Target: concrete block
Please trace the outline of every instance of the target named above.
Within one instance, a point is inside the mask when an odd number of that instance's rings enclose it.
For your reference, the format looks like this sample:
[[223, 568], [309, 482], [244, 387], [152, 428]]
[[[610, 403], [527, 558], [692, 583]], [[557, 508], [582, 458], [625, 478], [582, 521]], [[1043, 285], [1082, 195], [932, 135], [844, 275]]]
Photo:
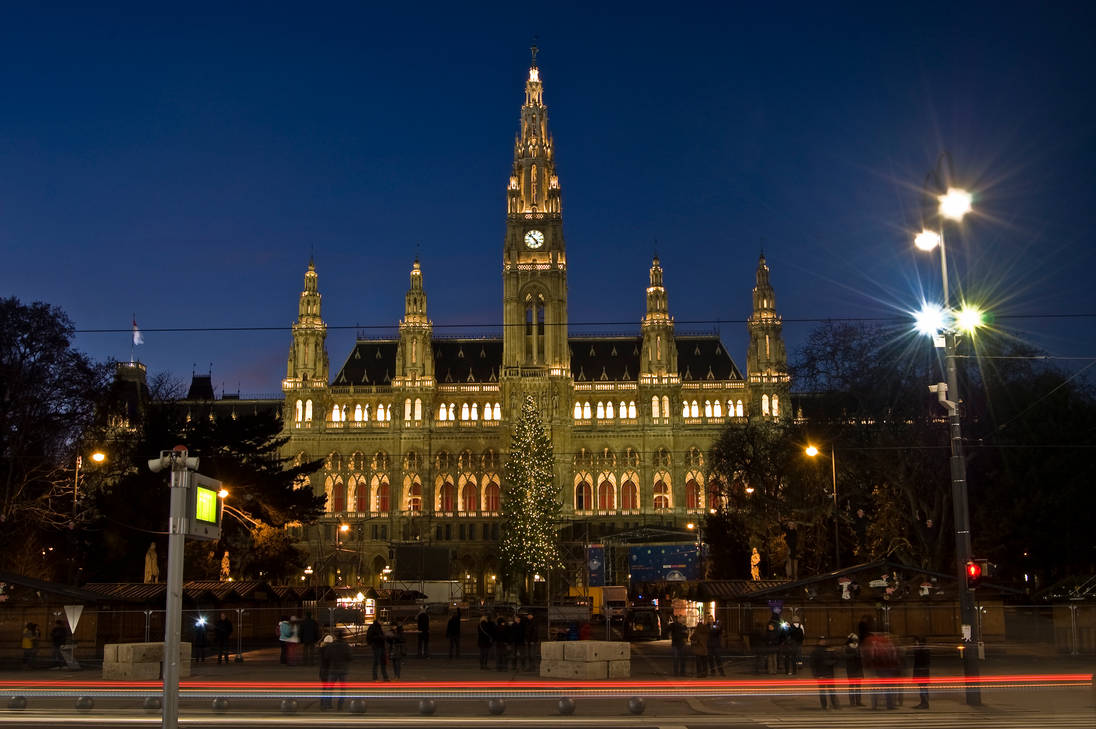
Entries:
[[148, 643], [135, 643], [117, 644], [117, 663], [136, 663], [159, 662], [163, 657], [163, 642], [150, 642]]
[[565, 643], [564, 656], [565, 660], [582, 661], [593, 661], [622, 660], [630, 657], [630, 645], [624, 642], [596, 641], [574, 641]]
[[131, 681], [156, 680], [160, 678], [160, 662], [119, 663], [103, 663], [102, 678], [106, 680], [124, 680]]
[[560, 641], [549, 641], [540, 643], [540, 655], [542, 660], [560, 661], [564, 659], [564, 647], [567, 643]]
[[608, 661], [587, 661], [572, 664], [577, 668], [575, 678], [586, 680], [606, 679], [608, 676]]
[[630, 678], [630, 660], [611, 660], [607, 662], [608, 664], [608, 678], [612, 679], [625, 678]]
[[109, 663], [117, 663], [118, 648], [118, 644], [106, 644], [104, 647], [104, 655], [103, 660], [104, 664]]
[[584, 664], [562, 660], [546, 660], [542, 659], [540, 663], [540, 676], [545, 678], [562, 679], [571, 679], [578, 678], [578, 667]]

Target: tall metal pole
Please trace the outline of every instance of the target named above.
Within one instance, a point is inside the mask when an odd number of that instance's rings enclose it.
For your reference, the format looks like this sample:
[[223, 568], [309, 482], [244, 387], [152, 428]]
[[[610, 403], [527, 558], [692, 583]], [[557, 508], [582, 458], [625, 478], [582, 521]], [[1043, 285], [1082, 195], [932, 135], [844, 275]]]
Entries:
[[[972, 558], [969, 509], [964, 457], [962, 449], [961, 422], [959, 407], [960, 397], [957, 373], [957, 337], [955, 331], [950, 328], [944, 332], [945, 348], [946, 377], [948, 390], [946, 402], [949, 415], [950, 471], [952, 485], [953, 517], [955, 523], [956, 569], [962, 630], [964, 670], [968, 679], [979, 677], [978, 657], [976, 651], [981, 639], [972, 590], [968, 588], [966, 580], [966, 565]], [[941, 228], [940, 237], [941, 265], [945, 306], [950, 307], [945, 242]], [[973, 706], [981, 705], [980, 689], [977, 681], [967, 681], [966, 688], [967, 704]]]
[[840, 569], [839, 534], [837, 486], [836, 472], [835, 449], [831, 443], [831, 467], [833, 483], [833, 490], [834, 530], [835, 569]]
[[164, 635], [162, 719], [162, 726], [166, 729], [175, 729], [178, 725], [178, 704], [181, 619], [182, 604], [183, 562], [186, 527], [186, 499], [189, 476], [187, 466], [186, 451], [181, 451], [182, 457], [171, 457], [169, 542], [167, 572], [166, 609]]

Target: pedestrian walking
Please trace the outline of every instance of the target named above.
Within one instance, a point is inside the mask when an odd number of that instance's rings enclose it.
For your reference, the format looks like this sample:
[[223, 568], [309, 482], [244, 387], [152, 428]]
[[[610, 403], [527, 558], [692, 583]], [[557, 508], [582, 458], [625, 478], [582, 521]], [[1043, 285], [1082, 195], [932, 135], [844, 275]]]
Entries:
[[671, 616], [668, 630], [671, 643], [673, 676], [684, 676], [686, 672], [685, 663], [685, 655], [688, 632], [684, 624], [679, 620], [677, 616]]
[[773, 674], [777, 673], [778, 665], [778, 656], [780, 652], [783, 633], [783, 624], [778, 613], [773, 612], [766, 626], [765, 633], [765, 644], [766, 670], [768, 674]]
[[447, 622], [445, 634], [449, 645], [449, 651], [448, 655], [449, 659], [460, 658], [460, 638], [461, 618], [460, 609], [458, 608], [455, 614], [452, 615]]
[[289, 662], [289, 644], [293, 631], [292, 626], [289, 620], [288, 616], [283, 615], [280, 620], [277, 626], [277, 634], [280, 645], [280, 663], [287, 666]]
[[429, 617], [424, 605], [420, 610], [417, 616], [416, 621], [418, 632], [417, 654], [419, 658], [429, 658]]
[[480, 656], [480, 666], [481, 670], [487, 670], [488, 666], [489, 656], [491, 647], [494, 641], [494, 624], [488, 620], [487, 615], [481, 615], [477, 628], [477, 644]]
[[24, 670], [29, 670], [33, 667], [39, 639], [40, 639], [40, 632], [36, 623], [32, 622], [27, 622], [24, 627], [21, 638], [22, 660], [22, 666]]
[[378, 670], [384, 681], [389, 681], [387, 670], [386, 643], [386, 637], [378, 616], [374, 621], [366, 631], [366, 643], [371, 648], [373, 655], [372, 677], [374, 681], [378, 680]]
[[394, 679], [399, 682], [401, 675], [402, 662], [406, 654], [404, 631], [402, 623], [396, 625], [389, 635], [386, 636], [388, 645], [388, 656], [392, 666]]
[[338, 695], [337, 709], [342, 710], [345, 698], [345, 688], [350, 664], [353, 658], [351, 648], [345, 640], [345, 630], [336, 628], [332, 642], [326, 644], [321, 655], [321, 675], [326, 662], [326, 676], [324, 697], [321, 701], [321, 709], [332, 709], [332, 699], [337, 689]]
[[915, 638], [915, 647], [913, 651], [913, 676], [919, 687], [920, 703], [911, 708], [917, 709], [929, 709], [929, 692], [928, 688], [930, 672], [931, 652], [923, 637], [919, 636]]
[[722, 626], [718, 620], [713, 620], [709, 626], [708, 643], [708, 661], [709, 673], [714, 676], [717, 670], [720, 676], [725, 676], [724, 666], [722, 660]]
[[689, 639], [690, 645], [694, 658], [697, 678], [702, 678], [708, 676], [708, 652], [709, 630], [708, 626], [702, 618], [695, 627], [692, 632]]
[[214, 623], [214, 637], [217, 648], [217, 661], [220, 665], [223, 659], [225, 664], [229, 664], [229, 653], [228, 642], [233, 630], [233, 625], [226, 612], [221, 611], [218, 618]]
[[[869, 632], [862, 644], [862, 652], [864, 668], [877, 678], [888, 680], [897, 676], [899, 668], [897, 651], [889, 637], [885, 634], [873, 632]], [[872, 699], [871, 704], [873, 710], [878, 709], [883, 697], [887, 709], [897, 709], [897, 699], [895, 695], [895, 686], [886, 686], [871, 691]]]
[[62, 648], [72, 635], [63, 620], [58, 619], [51, 630], [50, 635], [51, 643], [53, 647], [53, 658], [56, 662], [56, 668], [62, 668], [66, 666], [67, 662], [63, 653]]
[[799, 666], [802, 662], [802, 648], [805, 638], [805, 629], [798, 615], [792, 617], [792, 622], [785, 630], [786, 637], [784, 643], [785, 665], [786, 675], [797, 675]]
[[809, 660], [811, 671], [818, 683], [819, 698], [822, 709], [827, 709], [827, 695], [832, 709], [839, 709], [836, 696], [835, 676], [834, 667], [837, 661], [836, 655], [828, 646], [825, 638], [819, 638], [816, 646], [812, 652]]
[[859, 636], [855, 633], [849, 633], [843, 651], [843, 658], [848, 679], [849, 706], [863, 706], [861, 695], [861, 686], [863, 679], [863, 667], [860, 649]]
[[298, 624], [298, 636], [302, 653], [302, 662], [306, 665], [314, 665], [315, 661], [315, 651], [316, 643], [319, 639], [319, 624], [313, 617], [312, 612], [306, 612], [304, 619]]

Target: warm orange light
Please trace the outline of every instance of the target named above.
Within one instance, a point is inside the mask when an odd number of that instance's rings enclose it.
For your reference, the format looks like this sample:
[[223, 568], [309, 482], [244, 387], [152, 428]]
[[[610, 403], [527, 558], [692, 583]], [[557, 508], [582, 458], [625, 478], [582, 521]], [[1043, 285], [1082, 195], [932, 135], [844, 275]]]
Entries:
[[229, 494], [229, 493], [227, 489], [223, 488], [221, 488], [218, 493], [218, 497], [222, 499], [228, 498]]
[[91, 460], [97, 463], [101, 463], [106, 460], [106, 456], [103, 452], [96, 451], [90, 455]]
[[350, 528], [350, 525], [344, 523], [339, 526], [339, 530], [344, 533], [348, 532]]
[[696, 528], [696, 524], [692, 522], [690, 522], [686, 524], [686, 528], [690, 530], [692, 530]]
[[819, 451], [818, 448], [813, 445], [809, 445], [805, 450], [805, 454], [810, 457], [814, 457], [818, 455]]

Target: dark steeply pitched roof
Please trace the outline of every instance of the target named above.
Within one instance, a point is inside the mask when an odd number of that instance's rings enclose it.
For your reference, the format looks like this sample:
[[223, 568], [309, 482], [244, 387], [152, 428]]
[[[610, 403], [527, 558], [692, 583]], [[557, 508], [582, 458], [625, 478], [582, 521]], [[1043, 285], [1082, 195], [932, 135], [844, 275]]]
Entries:
[[214, 400], [215, 397], [210, 374], [200, 375], [194, 374], [186, 398], [188, 400]]
[[[569, 337], [572, 377], [579, 382], [604, 381], [635, 381], [639, 377], [642, 341], [640, 336], [587, 337]], [[441, 384], [498, 382], [502, 356], [502, 340], [494, 338], [462, 338], [458, 339], [434, 339], [435, 378]], [[741, 380], [742, 376], [716, 334], [677, 336], [679, 371], [682, 381], [717, 380]], [[395, 375], [398, 339], [359, 340], [332, 383], [336, 386], [389, 386]]]
[[456, 384], [468, 382], [498, 382], [502, 355], [502, 339], [468, 339], [438, 340], [433, 341], [435, 363], [435, 376], [439, 384]]
[[350, 353], [342, 368], [332, 383], [335, 386], [389, 386], [395, 375], [395, 368], [398, 340], [394, 339], [384, 340], [359, 340]]

